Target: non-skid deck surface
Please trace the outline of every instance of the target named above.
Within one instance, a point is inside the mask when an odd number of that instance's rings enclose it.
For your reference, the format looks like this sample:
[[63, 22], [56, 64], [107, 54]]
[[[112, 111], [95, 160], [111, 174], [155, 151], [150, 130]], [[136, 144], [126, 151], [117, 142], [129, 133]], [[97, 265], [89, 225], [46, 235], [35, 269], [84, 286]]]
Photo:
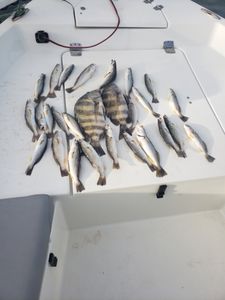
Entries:
[[[182, 133], [186, 152], [188, 157], [186, 159], [177, 157], [176, 153], [168, 148], [163, 141], [159, 133], [156, 118], [147, 112], [138, 103], [136, 106], [138, 110], [139, 118], [140, 123], [144, 125], [148, 134], [159, 153], [161, 158], [161, 163], [169, 175], [162, 178], [158, 178], [149, 170], [147, 166], [136, 159], [123, 140], [118, 141], [118, 146], [120, 170], [112, 170], [112, 162], [108, 155], [102, 157], [106, 168], [107, 180], [107, 185], [103, 187], [96, 186], [98, 176], [85, 158], [82, 158], [81, 171], [81, 179], [87, 191], [94, 191], [109, 190], [154, 184], [193, 180], [197, 179], [215, 177], [224, 175], [225, 165], [224, 155], [225, 147], [225, 142], [224, 135], [199, 86], [182, 52], [176, 49], [176, 54], [167, 54], [161, 49], [154, 50], [132, 51], [84, 51], [81, 57], [72, 57], [68, 52], [64, 54], [63, 59], [64, 66], [73, 63], [76, 67], [74, 74], [66, 84], [66, 88], [72, 85], [75, 79], [84, 68], [91, 63], [97, 63], [97, 71], [93, 78], [82, 87], [71, 94], [66, 94], [66, 106], [69, 113], [73, 114], [74, 106], [78, 98], [88, 91], [98, 88], [102, 81], [103, 77], [107, 70], [111, 59], [116, 59], [117, 63], [118, 71], [116, 82], [124, 92], [124, 72], [127, 67], [132, 67], [134, 79], [134, 84], [146, 97], [151, 102], [151, 97], [148, 93], [144, 85], [143, 77], [145, 73], [149, 74], [154, 83], [160, 103], [154, 106], [155, 110], [162, 115], [166, 114], [171, 117], [180, 129]], [[184, 114], [189, 117], [188, 123], [200, 134], [207, 144], [210, 152], [216, 159], [213, 163], [209, 163], [202, 154], [199, 154], [188, 141], [183, 129], [183, 123], [178, 117], [173, 114], [169, 105], [168, 96], [169, 88], [173, 88], [177, 94], [181, 106]], [[118, 140], [118, 127], [112, 125], [116, 139]], [[105, 150], [104, 139], [102, 145]]]
[[219, 211], [211, 211], [198, 213], [119, 224], [100, 226], [84, 229], [69, 231], [69, 238], [64, 262], [63, 279], [59, 299], [76, 300], [138, 300], [147, 300], [151, 299], [160, 300], [188, 300], [193, 299], [198, 300], [225, 299], [224, 283], [225, 279], [225, 238], [224, 233], [225, 227], [224, 218]]

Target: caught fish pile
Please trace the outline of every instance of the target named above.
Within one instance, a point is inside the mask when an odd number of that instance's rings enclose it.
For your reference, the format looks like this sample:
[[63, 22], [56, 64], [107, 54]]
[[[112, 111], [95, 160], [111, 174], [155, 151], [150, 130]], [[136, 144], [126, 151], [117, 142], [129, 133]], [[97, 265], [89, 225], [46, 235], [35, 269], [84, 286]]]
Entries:
[[[47, 148], [49, 139], [51, 142], [51, 148], [54, 159], [59, 167], [61, 176], [69, 175], [76, 188], [77, 192], [82, 192], [85, 188], [80, 178], [80, 171], [82, 167], [82, 155], [84, 155], [99, 175], [96, 185], [106, 185], [106, 169], [102, 157], [107, 152], [111, 160], [113, 169], [120, 169], [118, 150], [119, 140], [123, 139], [127, 146], [137, 159], [145, 164], [158, 177], [166, 176], [167, 172], [162, 165], [161, 161], [160, 146], [156, 145], [152, 137], [141, 124], [138, 113], [138, 107], [144, 110], [147, 117], [153, 121], [158, 127], [158, 133], [163, 143], [179, 157], [187, 158], [180, 127], [167, 115], [162, 116], [156, 111], [155, 104], [160, 105], [155, 86], [147, 73], [143, 77], [143, 83], [150, 97], [150, 101], [134, 84], [133, 72], [130, 67], [124, 71], [124, 93], [116, 82], [117, 76], [117, 65], [116, 60], [111, 60], [108, 70], [94, 90], [85, 93], [74, 103], [74, 115], [58, 110], [47, 102], [47, 98], [57, 98], [57, 92], [63, 87], [67, 93], [72, 93], [87, 83], [94, 76], [97, 66], [91, 62], [76, 78], [72, 86], [65, 88], [65, 84], [75, 68], [74, 64], [62, 68], [61, 64], [56, 64], [51, 73], [49, 80], [49, 88], [47, 96], [43, 95], [45, 89], [46, 75], [42, 73], [35, 84], [33, 99], [27, 100], [25, 107], [25, 118], [27, 126], [32, 133], [32, 142], [36, 142], [33, 154], [26, 170], [26, 175], [31, 175], [34, 167], [42, 158]], [[193, 127], [185, 123], [189, 119], [184, 114], [175, 91], [170, 89], [169, 102], [173, 112], [177, 115], [184, 125], [184, 131], [188, 137], [206, 157], [207, 161], [212, 162], [216, 159], [210, 155], [206, 144]], [[110, 123], [119, 128], [119, 133], [117, 137]], [[101, 143], [105, 139], [105, 148]]]

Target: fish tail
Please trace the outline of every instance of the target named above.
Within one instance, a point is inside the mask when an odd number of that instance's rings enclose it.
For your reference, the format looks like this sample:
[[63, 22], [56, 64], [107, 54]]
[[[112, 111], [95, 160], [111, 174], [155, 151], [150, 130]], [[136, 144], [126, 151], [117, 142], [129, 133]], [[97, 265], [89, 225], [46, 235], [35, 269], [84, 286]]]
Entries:
[[153, 97], [152, 102], [153, 103], [159, 103], [159, 100], [155, 97]]
[[208, 154], [206, 154], [206, 159], [210, 162], [212, 162], [216, 159], [214, 157]]
[[162, 167], [156, 170], [156, 176], [158, 177], [162, 177], [168, 174], [167, 173]]
[[38, 133], [37, 135], [33, 134], [32, 141], [33, 142], [37, 141], [39, 137]]
[[98, 154], [100, 156], [106, 155], [105, 154], [105, 153], [100, 144], [98, 143], [92, 143], [92, 145], [95, 150]]
[[118, 162], [113, 162], [113, 168], [116, 169], [120, 169], [120, 166]]
[[176, 151], [176, 152], [179, 158], [180, 157], [186, 158], [187, 156], [185, 152], [186, 151], [180, 150]]
[[[130, 128], [126, 128], [126, 132], [131, 135], [132, 135], [132, 134], [134, 130], [135, 129], [131, 126]], [[123, 137], [123, 135], [124, 131], [122, 134], [122, 139]]]
[[68, 172], [65, 168], [64, 170], [60, 168], [61, 175], [62, 177], [67, 176], [68, 176]]
[[40, 99], [38, 98], [34, 98], [34, 102], [38, 104], [40, 103]]
[[83, 192], [81, 191], [85, 190], [85, 188], [81, 181], [80, 181], [76, 184], [76, 188], [77, 192]]
[[46, 99], [49, 98], [56, 98], [56, 94], [53, 90], [53, 92], [49, 92], [46, 97]]
[[57, 85], [54, 90], [57, 91], [61, 90], [60, 89], [60, 86], [58, 85]]
[[39, 99], [39, 103], [40, 101], [44, 101], [48, 98], [45, 96], [40, 96]]
[[151, 171], [153, 172], [156, 171], [156, 167], [148, 162], [146, 160], [146, 163]]
[[106, 177], [104, 176], [105, 177], [100, 176], [97, 182], [97, 185], [103, 185], [101, 186], [106, 185]]
[[74, 138], [73, 134], [69, 134], [68, 137], [68, 139], [73, 139]]
[[49, 132], [51, 133], [47, 133], [47, 137], [50, 138], [54, 137], [53, 136], [53, 132]]
[[69, 87], [71, 88], [67, 88], [66, 91], [68, 93], [72, 93], [74, 91], [73, 87]]
[[126, 125], [120, 125], [119, 139], [120, 141], [123, 137], [123, 133], [127, 131], [128, 130], [130, 130], [126, 128]]
[[180, 119], [184, 122], [186, 122], [188, 119], [188, 117], [182, 115], [181, 117], [180, 115]]
[[35, 166], [28, 166], [28, 167], [25, 172], [26, 175], [30, 176], [32, 174], [33, 168]]
[[160, 114], [155, 112], [152, 113], [154, 117], [155, 116], [157, 118], [161, 117], [160, 116]]

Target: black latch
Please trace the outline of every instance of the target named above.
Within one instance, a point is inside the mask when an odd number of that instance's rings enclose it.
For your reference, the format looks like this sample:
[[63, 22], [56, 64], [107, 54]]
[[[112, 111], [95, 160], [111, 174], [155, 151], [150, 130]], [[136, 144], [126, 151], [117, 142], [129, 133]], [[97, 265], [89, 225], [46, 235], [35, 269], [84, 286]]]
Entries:
[[163, 44], [163, 48], [166, 52], [167, 53], [175, 53], [175, 50], [174, 41], [164, 41]]
[[156, 10], [162, 10], [164, 8], [163, 5], [157, 5], [153, 8]]
[[48, 33], [42, 30], [38, 31], [35, 33], [35, 39], [37, 43], [48, 43], [49, 41], [49, 37]]
[[159, 198], [163, 198], [166, 190], [167, 189], [167, 185], [160, 185], [157, 194], [156, 192], [156, 196], [159, 200]]
[[52, 253], [50, 253], [49, 256], [48, 262], [51, 267], [56, 267], [57, 265], [58, 260], [56, 256]]

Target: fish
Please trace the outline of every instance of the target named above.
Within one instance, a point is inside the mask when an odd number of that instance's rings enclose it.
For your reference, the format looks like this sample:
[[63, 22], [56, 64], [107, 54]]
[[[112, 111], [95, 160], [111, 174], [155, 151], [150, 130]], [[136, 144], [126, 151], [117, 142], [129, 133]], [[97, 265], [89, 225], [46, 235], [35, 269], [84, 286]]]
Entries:
[[152, 82], [148, 74], [144, 74], [144, 80], [146, 88], [152, 97], [152, 103], [159, 103], [159, 100], [158, 100], [152, 85]]
[[155, 148], [153, 144], [148, 137], [143, 126], [138, 123], [135, 128], [134, 130], [134, 134], [140, 146], [143, 150], [155, 168], [156, 170], [156, 176], [158, 177], [162, 177], [166, 175], [167, 175], [167, 173], [162, 167], [160, 163], [160, 157], [158, 152]]
[[96, 90], [89, 92], [84, 95], [78, 99], [74, 107], [74, 115], [86, 137], [99, 155], [101, 156], [105, 154], [105, 153], [100, 144], [100, 139], [104, 136], [105, 130], [105, 111], [102, 100], [99, 90]]
[[81, 158], [80, 154], [80, 150], [78, 142], [77, 143], [76, 139], [73, 139], [71, 144], [68, 157], [69, 171], [70, 176], [72, 180], [76, 187], [76, 191], [79, 192], [81, 192], [86, 189], [85, 188], [83, 184], [80, 180], [79, 178], [80, 168], [80, 158]]
[[109, 124], [106, 124], [105, 128], [106, 136], [106, 144], [107, 150], [109, 154], [113, 161], [113, 168], [115, 169], [119, 169], [120, 167], [118, 159], [117, 146], [117, 144], [115, 138], [113, 134], [112, 129]]
[[111, 63], [107, 72], [104, 77], [103, 83], [100, 85], [100, 89], [101, 89], [112, 83], [116, 78], [117, 74], [117, 68], [116, 61], [112, 59], [111, 62]]
[[91, 144], [81, 139], [79, 142], [81, 146], [81, 148], [83, 152], [92, 165], [97, 171], [99, 174], [99, 178], [97, 182], [97, 185], [105, 185], [106, 183], [106, 178], [105, 171], [103, 163], [101, 159]]
[[60, 130], [56, 130], [53, 135], [52, 142], [52, 148], [53, 156], [57, 164], [59, 165], [62, 178], [64, 176], [68, 176], [68, 144], [66, 135], [64, 131]]
[[66, 89], [67, 92], [70, 93], [74, 91], [83, 85], [90, 79], [92, 78], [96, 70], [96, 66], [95, 64], [91, 64], [85, 68], [80, 74], [77, 78], [73, 86], [69, 88]]
[[30, 176], [32, 173], [34, 166], [40, 161], [44, 154], [46, 150], [48, 142], [48, 139], [46, 133], [42, 133], [39, 138], [35, 146], [35, 148], [30, 162], [25, 172], [26, 175]]
[[55, 89], [57, 87], [61, 73], [62, 73], [62, 68], [61, 64], [56, 64], [51, 74], [50, 78], [49, 87], [49, 91], [47, 96], [45, 97], [48, 98], [56, 98]]
[[36, 115], [36, 121], [38, 126], [40, 130], [44, 130], [46, 127], [47, 126], [46, 123], [44, 112], [44, 102], [41, 100], [37, 106], [36, 108], [36, 112], [35, 117]]
[[136, 158], [145, 163], [146, 163], [152, 172], [156, 170], [154, 166], [150, 160], [149, 162], [149, 160], [145, 153], [140, 146], [136, 140], [133, 136], [126, 132], [124, 132], [123, 135], [125, 141], [128, 146], [134, 154]]
[[133, 94], [135, 99], [149, 112], [155, 117], [157, 118], [160, 117], [160, 114], [156, 113], [147, 99], [141, 94], [137, 88], [133, 87], [132, 88], [132, 92]]
[[138, 121], [138, 115], [137, 110], [135, 106], [134, 102], [132, 98], [130, 98], [128, 105], [128, 115], [127, 122], [131, 123], [131, 126], [129, 128], [129, 132], [132, 133]]
[[123, 134], [127, 129], [128, 108], [127, 103], [121, 91], [117, 85], [113, 83], [104, 88], [102, 92], [102, 97], [106, 112], [106, 114], [112, 122], [116, 126], [120, 125], [120, 130], [119, 139], [123, 139]]
[[169, 99], [172, 110], [178, 115], [183, 122], [186, 122], [188, 119], [188, 117], [184, 116], [182, 113], [182, 111], [177, 98], [176, 94], [173, 89], [170, 89], [170, 95]]
[[46, 75], [42, 73], [41, 74], [37, 81], [36, 82], [34, 92], [34, 100], [37, 104], [38, 103], [42, 100], [45, 100], [45, 97], [43, 96], [41, 96], [44, 90]]
[[160, 134], [162, 137], [165, 143], [170, 147], [177, 153], [178, 157], [186, 157], [186, 156], [185, 152], [181, 151], [178, 146], [173, 139], [173, 138], [170, 133], [170, 132], [165, 123], [163, 118], [159, 118], [158, 121], [158, 126]]
[[187, 157], [187, 156], [183, 148], [183, 143], [180, 136], [180, 133], [177, 126], [165, 115], [164, 114], [163, 118], [166, 125], [174, 141], [177, 145], [179, 149], [182, 153], [184, 158]]
[[28, 100], [27, 100], [25, 108], [25, 120], [28, 127], [32, 132], [33, 133], [32, 142], [35, 142], [39, 137], [38, 127], [36, 121], [36, 116], [35, 118], [36, 112], [36, 106], [35, 102], [30, 99]]
[[190, 125], [184, 124], [184, 128], [187, 135], [195, 144], [200, 151], [204, 153], [207, 160], [207, 161], [212, 162], [216, 159], [213, 156], [209, 155], [207, 146], [206, 144], [199, 135]]
[[67, 113], [64, 113], [62, 114], [65, 122], [68, 127], [70, 132], [72, 133], [75, 138], [75, 139], [79, 141], [79, 140], [84, 139], [84, 135], [83, 135], [79, 126], [77, 122], [74, 117]]
[[60, 76], [57, 86], [56, 85], [55, 90], [60, 90], [62, 85], [64, 84], [69, 77], [73, 71], [75, 66], [73, 65], [75, 64], [72, 64], [70, 65], [63, 69], [63, 70]]
[[47, 104], [45, 103], [43, 107], [43, 112], [45, 120], [45, 125], [44, 129], [48, 137], [52, 137], [53, 133], [54, 123], [54, 119], [52, 114], [51, 107]]
[[51, 108], [53, 117], [57, 124], [60, 128], [60, 129], [64, 131], [69, 139], [73, 138], [73, 136], [70, 132], [68, 127], [63, 117], [63, 114], [59, 112], [52, 106]]
[[125, 71], [125, 94], [128, 98], [129, 97], [133, 86], [133, 79], [132, 70], [131, 68], [127, 68]]

